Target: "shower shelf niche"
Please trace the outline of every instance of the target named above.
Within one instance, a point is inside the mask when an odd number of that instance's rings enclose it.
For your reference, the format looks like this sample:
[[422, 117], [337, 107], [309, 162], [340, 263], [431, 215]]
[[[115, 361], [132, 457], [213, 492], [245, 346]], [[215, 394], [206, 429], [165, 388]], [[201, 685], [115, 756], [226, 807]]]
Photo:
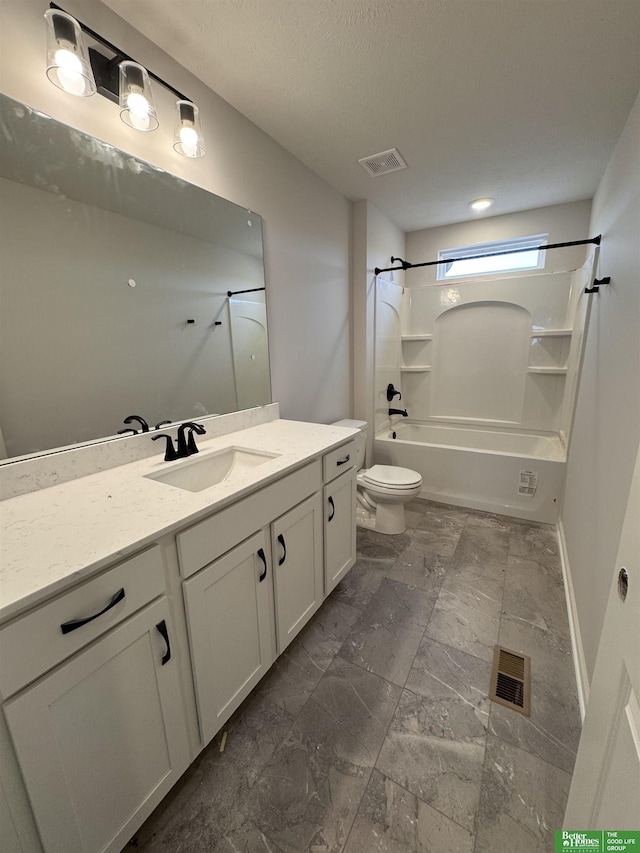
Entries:
[[429, 365], [404, 365], [400, 367], [400, 372], [407, 372], [418, 373], [431, 372], [433, 366]]
[[409, 335], [402, 335], [401, 338], [402, 342], [409, 341], [407, 342], [416, 341], [429, 341], [433, 339], [433, 334], [411, 334]]
[[563, 375], [567, 373], [567, 368], [565, 367], [532, 366], [527, 367], [527, 372], [531, 374], [552, 375]]
[[572, 333], [572, 329], [539, 329], [531, 332], [531, 338], [544, 337], [571, 337]]

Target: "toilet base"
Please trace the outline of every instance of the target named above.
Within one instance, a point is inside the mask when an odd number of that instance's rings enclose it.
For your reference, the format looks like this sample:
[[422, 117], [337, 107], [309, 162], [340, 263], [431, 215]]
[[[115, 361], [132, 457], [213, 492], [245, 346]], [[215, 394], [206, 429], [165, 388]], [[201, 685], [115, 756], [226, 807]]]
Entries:
[[382, 534], [393, 535], [405, 532], [406, 526], [404, 507], [404, 503], [390, 504], [384, 504], [378, 503], [375, 512], [366, 510], [361, 506], [357, 506], [356, 519], [356, 524], [361, 527], [374, 530]]

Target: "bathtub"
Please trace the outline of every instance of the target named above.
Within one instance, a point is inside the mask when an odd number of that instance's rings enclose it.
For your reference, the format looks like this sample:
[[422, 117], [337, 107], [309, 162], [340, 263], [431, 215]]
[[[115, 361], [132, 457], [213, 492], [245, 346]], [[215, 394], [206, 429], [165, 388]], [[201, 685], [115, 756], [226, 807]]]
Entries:
[[530, 433], [514, 430], [451, 424], [423, 424], [406, 422], [384, 430], [374, 437], [374, 462], [381, 464], [397, 465], [419, 471], [424, 481], [420, 496], [431, 500], [488, 511], [519, 518], [549, 523], [557, 523], [564, 482], [566, 454], [558, 436], [550, 433]]

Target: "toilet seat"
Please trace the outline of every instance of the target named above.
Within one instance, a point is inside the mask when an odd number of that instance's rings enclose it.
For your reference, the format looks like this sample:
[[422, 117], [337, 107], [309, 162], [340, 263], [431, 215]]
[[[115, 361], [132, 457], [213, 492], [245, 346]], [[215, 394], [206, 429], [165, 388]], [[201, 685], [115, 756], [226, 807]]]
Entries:
[[405, 468], [393, 466], [381, 465], [373, 465], [372, 467], [361, 472], [358, 478], [365, 487], [368, 485], [393, 491], [403, 491], [414, 488], [422, 484], [422, 477], [415, 471]]

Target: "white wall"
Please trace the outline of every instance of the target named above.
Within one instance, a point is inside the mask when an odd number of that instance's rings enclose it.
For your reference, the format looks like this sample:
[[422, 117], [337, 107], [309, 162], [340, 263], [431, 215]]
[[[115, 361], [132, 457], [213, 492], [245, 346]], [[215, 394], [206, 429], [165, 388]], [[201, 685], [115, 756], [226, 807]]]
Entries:
[[[371, 425], [368, 432], [367, 457], [370, 461], [373, 441], [374, 408], [373, 397], [375, 318], [375, 268], [389, 268], [391, 255], [404, 257], [405, 245], [405, 234], [371, 203], [364, 200], [353, 204], [352, 268], [353, 284], [352, 314], [353, 318], [353, 417], [366, 421]], [[401, 272], [383, 274], [388, 280], [403, 284], [405, 275]]]
[[[414, 263], [436, 260], [439, 250], [548, 232], [550, 243], [574, 241], [596, 236], [589, 231], [590, 200], [566, 204], [492, 217], [482, 216], [470, 221], [409, 233], [406, 238], [407, 260]], [[572, 270], [583, 265], [585, 257], [585, 246], [550, 251], [546, 255], [545, 272]], [[407, 271], [406, 283], [409, 287], [436, 283], [436, 266]], [[508, 277], [531, 274], [532, 273], [507, 273]]]
[[640, 182], [640, 99], [639, 95], [594, 198], [590, 230], [603, 236], [600, 253], [598, 277], [611, 276], [611, 285], [602, 287], [593, 300], [582, 373], [577, 400], [572, 440], [569, 455], [565, 496], [561, 516], [576, 605], [576, 613], [588, 678], [592, 675], [640, 434]]
[[161, 126], [152, 134], [137, 133], [120, 122], [117, 106], [97, 95], [87, 99], [74, 98], [52, 86], [44, 74], [44, 11], [48, 4], [41, 0], [0, 0], [0, 89], [8, 95], [260, 214], [264, 220], [265, 264], [274, 399], [280, 401], [282, 417], [328, 422], [343, 416], [350, 408], [349, 273], [350, 203], [233, 108], [97, 0], [67, 0], [64, 7], [199, 104], [208, 153], [202, 160], [189, 160], [176, 154], [172, 148], [174, 98], [158, 85], [154, 90]]

